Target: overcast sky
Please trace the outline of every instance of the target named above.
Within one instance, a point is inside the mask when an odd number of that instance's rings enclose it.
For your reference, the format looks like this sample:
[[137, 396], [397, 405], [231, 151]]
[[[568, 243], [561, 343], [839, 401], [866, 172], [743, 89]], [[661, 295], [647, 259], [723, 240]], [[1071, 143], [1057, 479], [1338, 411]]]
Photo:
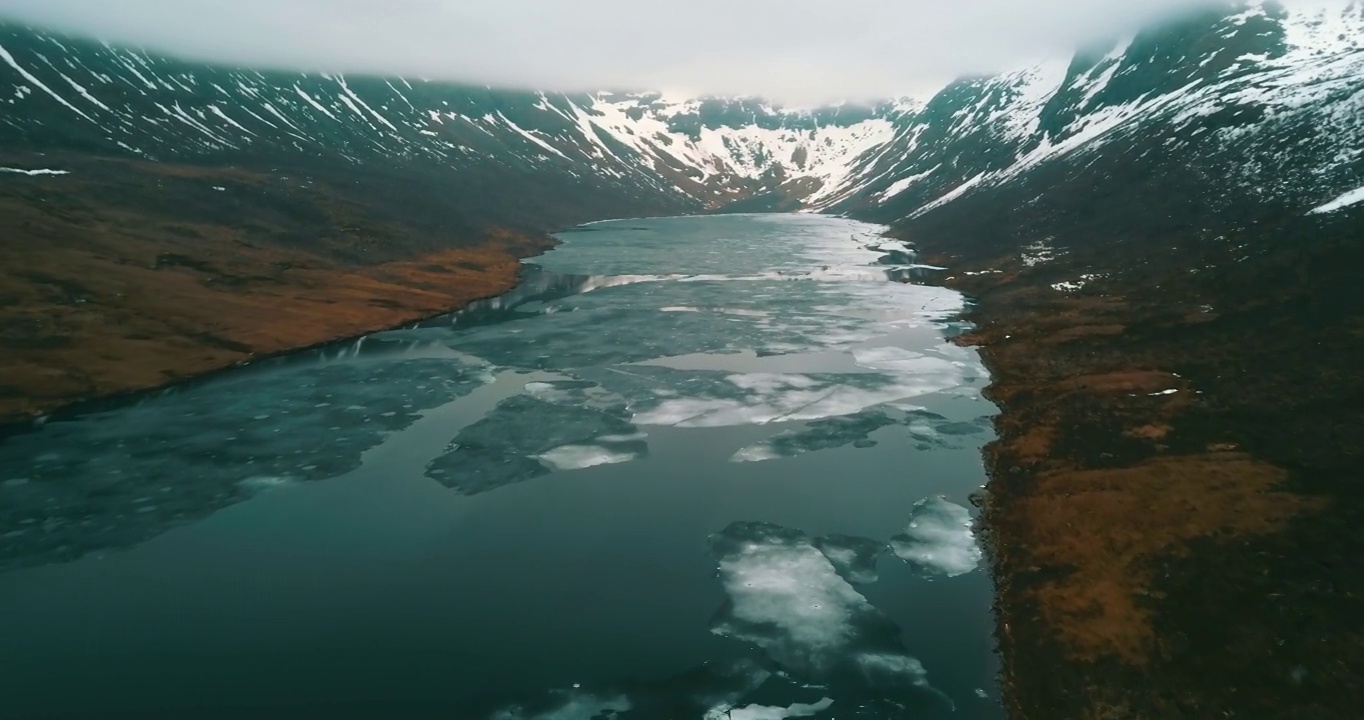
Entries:
[[0, 15], [199, 58], [313, 70], [394, 73], [543, 89], [659, 89], [690, 93], [757, 94], [792, 104], [928, 93], [960, 74], [998, 71], [1061, 53], [1094, 38], [1124, 34], [1143, 24], [1205, 3], [1201, 0], [0, 0]]

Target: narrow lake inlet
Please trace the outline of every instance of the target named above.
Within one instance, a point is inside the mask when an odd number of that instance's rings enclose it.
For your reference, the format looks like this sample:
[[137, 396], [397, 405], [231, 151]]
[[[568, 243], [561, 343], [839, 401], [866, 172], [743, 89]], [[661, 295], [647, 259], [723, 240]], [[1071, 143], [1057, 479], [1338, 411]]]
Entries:
[[979, 451], [992, 437], [993, 406], [980, 396], [989, 379], [974, 350], [949, 343], [962, 330], [960, 294], [912, 282], [923, 271], [908, 247], [882, 237], [880, 226], [815, 215], [750, 215], [610, 221], [565, 232], [563, 245], [528, 264], [524, 284], [506, 295], [415, 327], [246, 367], [154, 396], [59, 421], [0, 442], [0, 672], [6, 679], [6, 718], [101, 712], [100, 717], [205, 716], [319, 717], [343, 709], [428, 717], [577, 719], [1000, 718], [990, 584], [972, 529], [971, 495], [986, 482]]

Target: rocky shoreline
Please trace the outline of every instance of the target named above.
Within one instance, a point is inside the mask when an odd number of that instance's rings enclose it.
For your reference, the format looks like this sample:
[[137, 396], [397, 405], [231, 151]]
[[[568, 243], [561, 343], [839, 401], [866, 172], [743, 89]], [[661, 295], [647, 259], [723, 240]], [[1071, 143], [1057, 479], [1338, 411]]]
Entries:
[[[551, 241], [525, 237], [490, 243], [471, 250], [454, 250], [410, 261], [348, 271], [318, 271], [294, 274], [291, 283], [273, 293], [226, 298], [190, 293], [182, 297], [196, 312], [230, 321], [205, 323], [213, 332], [146, 334], [140, 347], [125, 356], [100, 355], [99, 348], [120, 339], [93, 333], [63, 344], [62, 350], [80, 353], [85, 357], [58, 356], [34, 346], [14, 351], [6, 361], [12, 384], [0, 397], [0, 427], [24, 425], [36, 418], [96, 402], [153, 391], [252, 362], [314, 348], [454, 312], [474, 302], [501, 295], [517, 286], [522, 258], [537, 255], [552, 245]], [[124, 317], [133, 324], [172, 322], [175, 318], [145, 316], [135, 310]], [[50, 309], [36, 303], [25, 308], [29, 313]], [[99, 307], [89, 309], [103, 316], [119, 314]], [[97, 363], [88, 362], [90, 352], [96, 353]]]
[[0, 426], [15, 425], [75, 404], [163, 387], [253, 360], [366, 334], [457, 310], [478, 299], [496, 296], [516, 286], [522, 258], [540, 254], [555, 242], [538, 229], [466, 224], [435, 202], [418, 206], [423, 212], [394, 216], [381, 206], [365, 202], [348, 176], [301, 181], [277, 172], [135, 163], [68, 155], [63, 161], [79, 173], [48, 184], [12, 183], [0, 187], [0, 235], [24, 239], [0, 247]]
[[[975, 298], [974, 331], [958, 340], [979, 347], [994, 380], [987, 395], [1001, 407], [997, 440], [985, 450], [990, 478], [981, 521], [997, 584], [997, 636], [1003, 656], [1006, 704], [1012, 718], [1348, 718], [1358, 713], [1364, 636], [1354, 629], [1364, 604], [1360, 499], [1364, 468], [1364, 384], [1350, 358], [1364, 357], [1364, 310], [1345, 267], [1357, 267], [1362, 242], [1348, 222], [1325, 224], [1302, 220], [1285, 223], [1302, 233], [1315, 230], [1313, 251], [1279, 245], [1247, 261], [1222, 265], [1196, 245], [1171, 254], [1186, 268], [1153, 277], [1123, 272], [1138, 264], [1131, 245], [1068, 250], [942, 235], [901, 231], [925, 250], [927, 262], [952, 268], [942, 282]], [[1281, 227], [1262, 230], [1269, 237], [1295, 236]]]

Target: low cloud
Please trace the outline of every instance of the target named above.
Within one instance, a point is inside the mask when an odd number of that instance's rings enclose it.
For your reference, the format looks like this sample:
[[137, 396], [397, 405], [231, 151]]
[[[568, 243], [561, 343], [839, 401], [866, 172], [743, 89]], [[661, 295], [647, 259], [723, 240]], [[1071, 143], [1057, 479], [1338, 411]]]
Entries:
[[690, 93], [754, 94], [794, 103], [925, 94], [958, 75], [996, 71], [1063, 54], [1080, 43], [1126, 34], [1145, 24], [1208, 4], [1199, 0], [971, 0], [949, 3], [938, 0], [572, 0], [118, 0], [0, 0], [0, 16], [200, 59], [285, 68], [408, 75], [520, 87], [565, 90], [652, 88]]

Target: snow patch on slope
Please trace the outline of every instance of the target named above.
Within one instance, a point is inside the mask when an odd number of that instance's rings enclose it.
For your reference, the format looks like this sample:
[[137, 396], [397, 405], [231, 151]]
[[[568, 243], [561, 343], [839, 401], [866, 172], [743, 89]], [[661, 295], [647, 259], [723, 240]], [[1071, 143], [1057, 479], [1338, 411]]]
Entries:
[[1364, 187], [1361, 187], [1346, 193], [1337, 198], [1310, 211], [1309, 214], [1327, 214], [1335, 212], [1357, 204], [1364, 203]]
[[49, 169], [40, 169], [28, 170], [16, 168], [0, 167], [0, 173], [19, 174], [30, 176], [57, 176], [70, 174], [69, 171]]
[[[1221, 21], [1225, 36], [1232, 39], [1250, 21], [1277, 23], [1283, 31], [1283, 51], [1245, 55], [1221, 74], [1196, 73], [1183, 86], [1137, 95], [1122, 88], [1107, 94], [1116, 82], [1126, 83], [1150, 61], [1130, 39], [1119, 43], [1084, 72], [1067, 82], [1069, 62], [1053, 61], [1022, 71], [958, 85], [954, 91], [968, 97], [950, 116], [912, 118], [896, 140], [849, 182], [838, 200], [862, 197], [871, 204], [885, 204], [911, 189], [920, 189], [920, 204], [907, 214], [915, 218], [982, 189], [1004, 185], [1037, 167], [1063, 159], [1075, 162], [1113, 142], [1164, 131], [1173, 135], [1161, 151], [1175, 152], [1200, 134], [1202, 147], [1222, 148], [1243, 160], [1230, 168], [1227, 182], [1259, 194], [1289, 197], [1329, 184], [1339, 187], [1358, 177], [1358, 165], [1364, 154], [1364, 40], [1364, 4], [1358, 0], [1306, 0], [1281, 11], [1253, 1], [1242, 14]], [[927, 167], [940, 160], [934, 154], [954, 152], [958, 142], [983, 143], [1004, 160], [968, 165], [933, 177]], [[1058, 128], [1055, 115], [1044, 127], [1042, 119], [1062, 90], [1073, 115]], [[921, 148], [913, 126], [937, 128], [948, 136]], [[1200, 65], [1197, 58], [1189, 59], [1190, 67], [1205, 67], [1225, 49], [1213, 48]], [[1299, 172], [1299, 183], [1275, 187], [1275, 180]], [[1207, 122], [1207, 117], [1232, 115], [1234, 122]], [[1300, 171], [1304, 157], [1314, 157], [1305, 178]], [[962, 156], [947, 155], [956, 166]], [[1303, 138], [1297, 146], [1284, 138]]]
[[[693, 134], [674, 129], [677, 118], [696, 113], [700, 102], [647, 95], [616, 95], [598, 94], [586, 109], [573, 106], [576, 123], [587, 140], [598, 147], [603, 155], [619, 156], [604, 137], [652, 161], [655, 169], [685, 168], [694, 181], [705, 182], [717, 176], [754, 180], [776, 177], [787, 180], [810, 178], [819, 182], [819, 189], [806, 200], [812, 204], [844, 188], [858, 157], [889, 144], [897, 134], [894, 125], [885, 118], [873, 118], [846, 125], [828, 124], [806, 127], [794, 123], [775, 128], [761, 127], [755, 122], [723, 127], [701, 127]], [[764, 112], [796, 119], [798, 111], [779, 111], [763, 105]]]
[[77, 108], [62, 97], [17, 63], [13, 57], [4, 47], [0, 45], [0, 60], [3, 60], [28, 82], [46, 93], [61, 104], [84, 118], [93, 122], [93, 118]]

